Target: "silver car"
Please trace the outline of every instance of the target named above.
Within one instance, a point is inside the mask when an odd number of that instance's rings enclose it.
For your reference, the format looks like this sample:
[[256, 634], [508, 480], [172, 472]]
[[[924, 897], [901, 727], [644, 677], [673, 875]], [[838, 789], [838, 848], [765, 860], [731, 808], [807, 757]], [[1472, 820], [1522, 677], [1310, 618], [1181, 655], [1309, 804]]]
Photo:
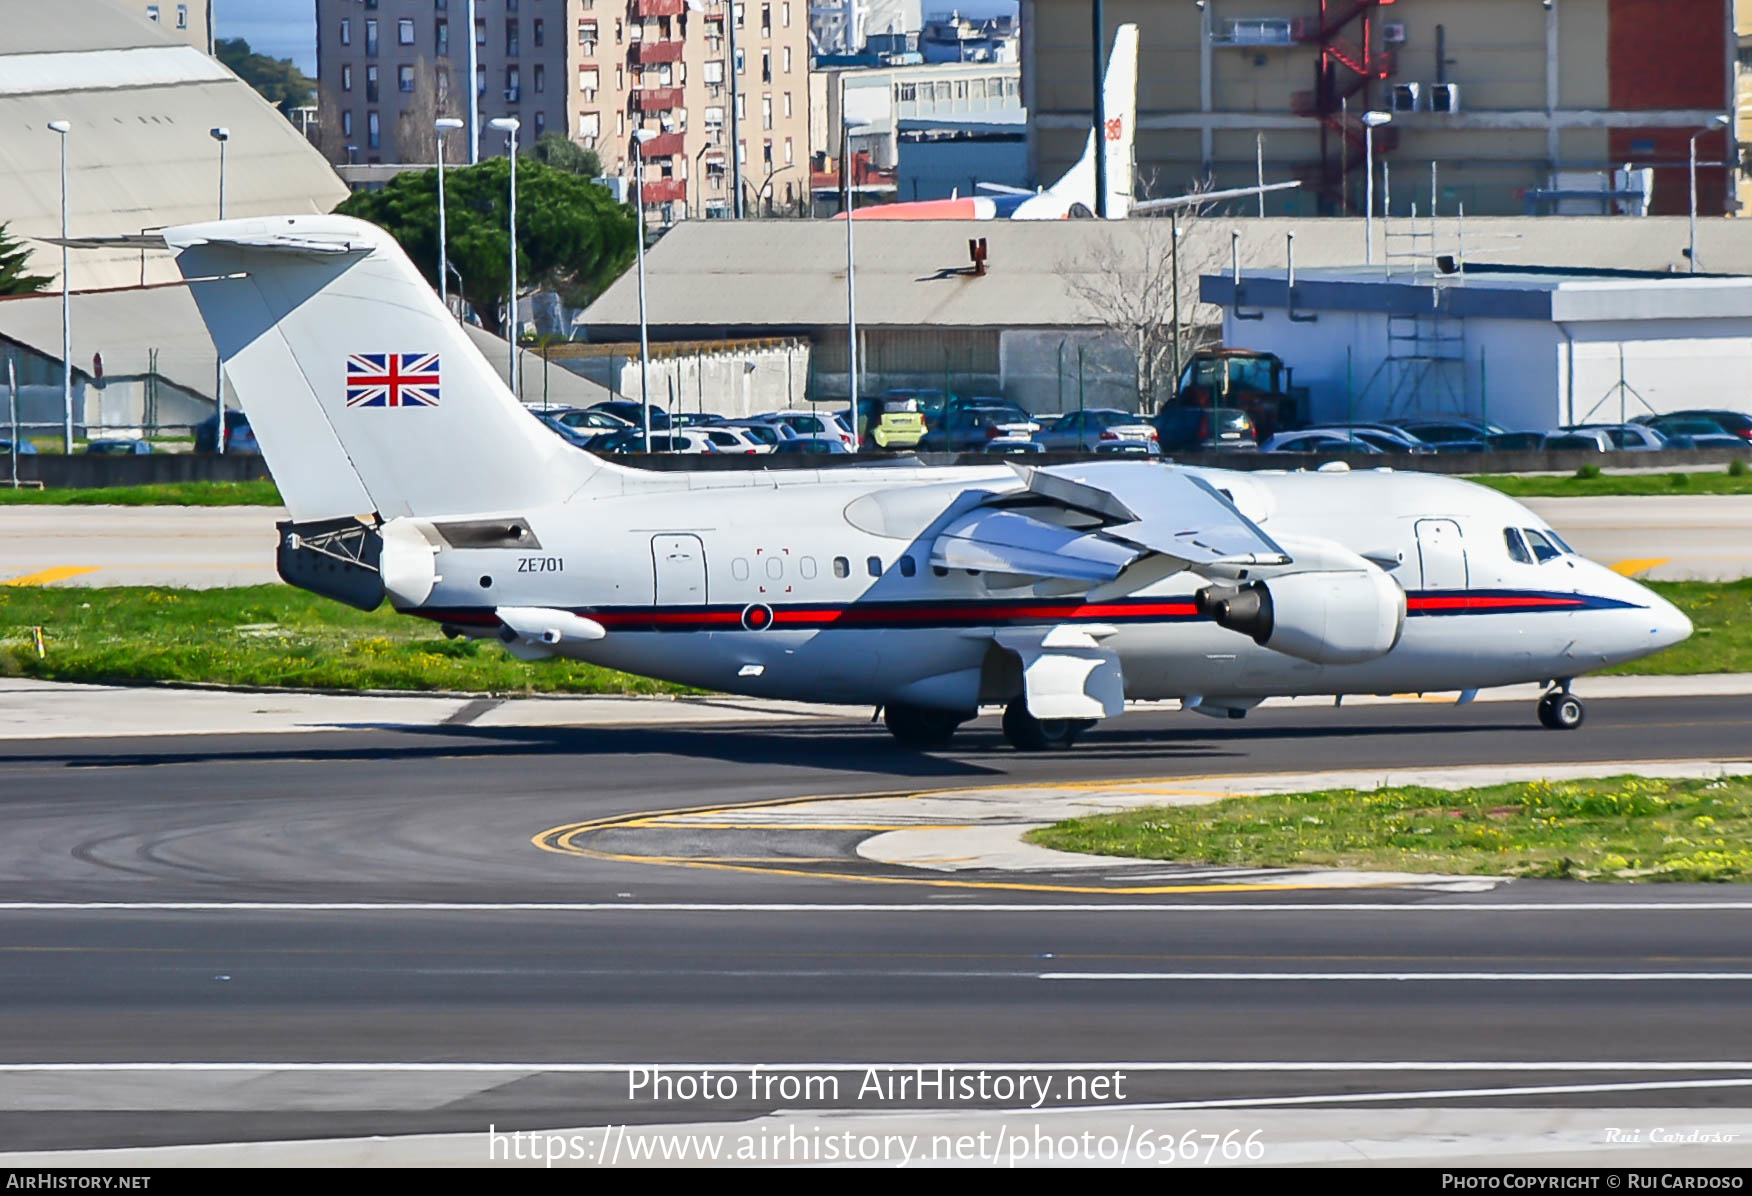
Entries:
[[1159, 437], [1155, 427], [1142, 417], [1119, 409], [1103, 408], [1090, 408], [1085, 410], [1067, 412], [1033, 436], [1047, 451], [1094, 451], [1106, 443], [1121, 441], [1156, 442]]

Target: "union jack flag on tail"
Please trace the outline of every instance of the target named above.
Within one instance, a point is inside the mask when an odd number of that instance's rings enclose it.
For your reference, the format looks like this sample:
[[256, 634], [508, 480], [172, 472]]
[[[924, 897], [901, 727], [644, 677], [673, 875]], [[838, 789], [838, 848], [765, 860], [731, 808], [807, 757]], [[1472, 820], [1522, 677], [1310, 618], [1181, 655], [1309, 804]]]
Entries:
[[435, 353], [369, 353], [348, 355], [346, 366], [346, 406], [351, 407], [391, 407], [438, 406], [440, 398], [439, 354]]

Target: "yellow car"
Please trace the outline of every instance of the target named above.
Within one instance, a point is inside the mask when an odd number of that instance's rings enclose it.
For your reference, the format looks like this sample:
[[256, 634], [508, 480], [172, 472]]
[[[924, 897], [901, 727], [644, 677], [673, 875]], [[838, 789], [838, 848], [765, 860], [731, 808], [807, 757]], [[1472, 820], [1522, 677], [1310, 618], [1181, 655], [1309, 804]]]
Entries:
[[917, 445], [926, 432], [926, 423], [917, 398], [891, 394], [861, 403], [862, 441], [864, 445], [884, 449], [911, 448]]

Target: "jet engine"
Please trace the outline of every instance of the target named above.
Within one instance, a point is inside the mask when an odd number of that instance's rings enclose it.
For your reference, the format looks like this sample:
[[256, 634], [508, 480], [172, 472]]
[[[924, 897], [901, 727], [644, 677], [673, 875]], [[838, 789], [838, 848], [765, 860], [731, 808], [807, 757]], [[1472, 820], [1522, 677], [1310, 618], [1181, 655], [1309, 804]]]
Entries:
[[1249, 635], [1257, 643], [1274, 651], [1323, 665], [1358, 664], [1384, 655], [1398, 642], [1407, 613], [1404, 590], [1379, 569], [1292, 573], [1236, 586], [1212, 585], [1194, 593], [1196, 609], [1222, 627]]

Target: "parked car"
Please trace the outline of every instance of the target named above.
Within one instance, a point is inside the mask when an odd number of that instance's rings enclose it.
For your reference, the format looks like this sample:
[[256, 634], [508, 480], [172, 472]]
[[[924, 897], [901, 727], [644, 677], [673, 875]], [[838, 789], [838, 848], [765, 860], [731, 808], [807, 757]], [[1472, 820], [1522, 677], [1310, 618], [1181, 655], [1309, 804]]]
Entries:
[[1720, 409], [1696, 409], [1676, 411], [1659, 415], [1637, 417], [1633, 422], [1652, 426], [1661, 431], [1663, 421], [1682, 419], [1688, 420], [1707, 419], [1717, 424], [1722, 431], [1744, 441], [1752, 442], [1752, 415], [1744, 412]]
[[[225, 414], [226, 437], [225, 448], [226, 453], [260, 455], [260, 448], [246, 415], [243, 411], [227, 410]], [[217, 448], [218, 416], [208, 418], [195, 428], [195, 452], [200, 453], [214, 453]]]
[[600, 438], [592, 444], [590, 451], [611, 454], [652, 452], [659, 453], [714, 453], [718, 450], [699, 429], [682, 429], [653, 434], [647, 448], [642, 428], [635, 428]]
[[[21, 438], [17, 441], [16, 449], [17, 455], [35, 455], [38, 451], [32, 442]], [[11, 455], [14, 450], [13, 442], [9, 439], [0, 439], [0, 455]]]
[[1098, 443], [1094, 450], [1097, 455], [1115, 455], [1160, 457], [1160, 449], [1156, 440], [1137, 440], [1117, 439]]
[[142, 439], [126, 438], [103, 438], [89, 441], [84, 450], [86, 454], [109, 455], [149, 455], [153, 452], [151, 444]]
[[1711, 419], [1703, 418], [1661, 417], [1646, 426], [1664, 437], [1664, 447], [1677, 450], [1720, 449], [1744, 449], [1752, 446]]
[[1217, 410], [1180, 404], [1170, 404], [1163, 407], [1152, 422], [1157, 431], [1159, 448], [1163, 453], [1213, 451], [1249, 451], [1259, 448], [1251, 416], [1239, 408], [1224, 408]]
[[705, 436], [720, 453], [766, 454], [774, 451], [774, 446], [751, 436], [746, 429], [722, 425], [700, 425], [690, 429]]
[[849, 451], [856, 451], [857, 439], [840, 418], [832, 412], [790, 410], [765, 413], [755, 418], [765, 421], [783, 424], [800, 437], [837, 437], [842, 440]]
[[742, 431], [758, 443], [766, 445], [770, 449], [774, 449], [785, 440], [796, 438], [796, 434], [787, 425], [756, 420], [729, 420], [722, 426]]
[[625, 431], [635, 426], [624, 419], [607, 411], [592, 408], [580, 409], [572, 408], [551, 413], [556, 420], [580, 436], [592, 440], [609, 433]]
[[959, 400], [947, 406], [941, 419], [929, 427], [917, 446], [924, 451], [981, 451], [989, 440], [1001, 438], [1032, 440], [1040, 431], [1040, 425], [1016, 404], [1005, 399], [980, 397]]
[[1543, 451], [1579, 451], [1602, 452], [1609, 451], [1616, 447], [1603, 429], [1557, 430], [1543, 435], [1539, 448]]
[[671, 417], [671, 426], [678, 428], [700, 427], [721, 425], [726, 422], [726, 417], [716, 413], [695, 412], [697, 413], [678, 413]]
[[855, 451], [839, 436], [829, 434], [816, 436], [797, 436], [782, 442], [772, 451], [782, 454], [816, 454], [849, 455]]
[[1045, 452], [1045, 446], [1038, 440], [1019, 437], [999, 437], [986, 442], [981, 451], [992, 454], [1007, 455], [1025, 455]]
[[[611, 399], [593, 404], [586, 410], [603, 411], [621, 418], [630, 426], [644, 428], [643, 406], [636, 401], [620, 399]], [[650, 411], [650, 426], [653, 430], [668, 429], [670, 425], [670, 416], [662, 408], [652, 405]]]
[[594, 440], [599, 438], [586, 435], [563, 422], [555, 416], [537, 411], [531, 411], [535, 419], [545, 427], [573, 446], [584, 449], [590, 448]]
[[1049, 451], [1094, 451], [1105, 442], [1124, 441], [1153, 443], [1159, 438], [1155, 428], [1146, 418], [1119, 409], [1105, 408], [1092, 408], [1064, 413], [1036, 433], [1035, 438]]
[[1380, 454], [1383, 450], [1360, 435], [1353, 438], [1341, 430], [1304, 429], [1298, 431], [1278, 433], [1260, 445], [1260, 451], [1267, 453], [1341, 453]]
[[920, 400], [912, 393], [892, 391], [877, 398], [861, 400], [858, 422], [862, 446], [879, 449], [915, 448], [928, 428]]
[[1626, 451], [1655, 451], [1669, 446], [1665, 437], [1653, 427], [1633, 423], [1623, 424], [1590, 424], [1567, 426], [1561, 430], [1565, 432], [1590, 432], [1597, 431], [1605, 435], [1611, 448]]

